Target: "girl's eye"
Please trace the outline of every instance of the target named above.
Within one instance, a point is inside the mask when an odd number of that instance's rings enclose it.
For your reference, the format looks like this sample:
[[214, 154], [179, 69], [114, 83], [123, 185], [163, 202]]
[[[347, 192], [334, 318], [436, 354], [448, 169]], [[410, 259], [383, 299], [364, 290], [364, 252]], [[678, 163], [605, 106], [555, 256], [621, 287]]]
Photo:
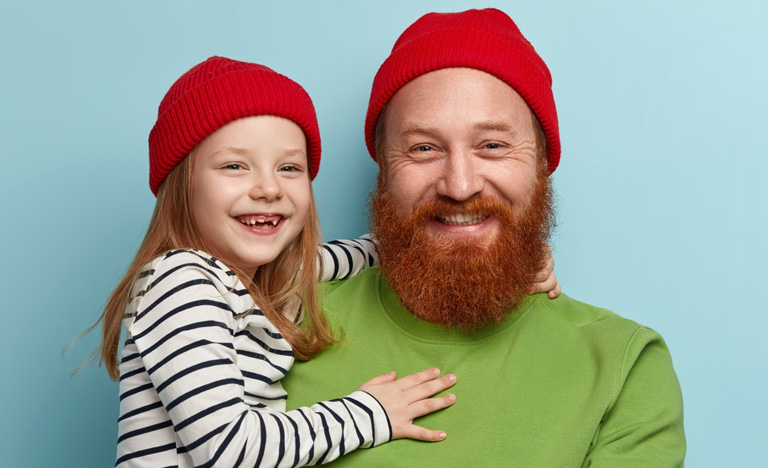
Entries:
[[280, 168], [280, 171], [287, 172], [297, 172], [302, 171], [300, 167], [296, 165], [287, 165]]
[[243, 169], [243, 165], [239, 163], [229, 163], [223, 166], [224, 169], [234, 170], [238, 170]]

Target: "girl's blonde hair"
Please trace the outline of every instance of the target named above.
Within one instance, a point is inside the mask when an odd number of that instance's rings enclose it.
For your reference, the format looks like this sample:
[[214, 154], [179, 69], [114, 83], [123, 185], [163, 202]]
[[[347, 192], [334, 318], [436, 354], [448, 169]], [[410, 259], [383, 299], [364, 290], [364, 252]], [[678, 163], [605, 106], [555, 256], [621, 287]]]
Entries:
[[[310, 208], [303, 228], [295, 240], [271, 262], [260, 267], [250, 282], [233, 265], [226, 265], [236, 272], [267, 319], [275, 325], [293, 349], [296, 357], [305, 360], [312, 358], [335, 340], [318, 306], [317, 285], [317, 274], [319, 267], [318, 246], [320, 242], [319, 220], [310, 185]], [[181, 161], [168, 175], [158, 190], [155, 208], [145, 237], [126, 273], [111, 295], [97, 324], [102, 322], [102, 340], [99, 351], [101, 360], [113, 381], [119, 378], [118, 350], [126, 304], [130, 301], [134, 282], [143, 267], [157, 257], [171, 250], [196, 248], [216, 256], [200, 235], [191, 212], [191, 196], [192, 168], [195, 150]], [[298, 317], [289, 308], [295, 305], [295, 297], [301, 297], [301, 315], [307, 323], [302, 326]]]

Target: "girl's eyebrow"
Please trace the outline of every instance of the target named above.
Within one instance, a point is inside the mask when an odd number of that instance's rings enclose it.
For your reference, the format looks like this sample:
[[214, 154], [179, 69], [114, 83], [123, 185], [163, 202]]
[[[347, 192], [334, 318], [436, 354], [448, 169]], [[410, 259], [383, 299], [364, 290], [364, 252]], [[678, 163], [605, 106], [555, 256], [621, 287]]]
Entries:
[[[250, 149], [233, 146], [224, 146], [211, 153], [211, 157], [217, 156], [221, 154], [233, 154], [243, 156], [250, 154]], [[306, 156], [306, 150], [299, 148], [292, 148], [284, 151], [284, 156]]]
[[248, 154], [248, 150], [244, 148], [232, 146], [224, 146], [211, 153], [211, 157], [221, 154], [229, 154], [244, 155]]
[[285, 155], [288, 156], [293, 156], [306, 157], [306, 151], [302, 149], [298, 148], [294, 148], [296, 149], [290, 149], [286, 151], [285, 150]]

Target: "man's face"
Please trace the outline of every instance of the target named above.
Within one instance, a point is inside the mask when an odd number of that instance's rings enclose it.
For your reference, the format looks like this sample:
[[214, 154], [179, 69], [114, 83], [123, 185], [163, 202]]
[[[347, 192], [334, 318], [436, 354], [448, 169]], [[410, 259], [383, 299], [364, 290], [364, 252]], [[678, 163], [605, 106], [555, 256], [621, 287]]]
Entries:
[[[401, 215], [409, 216], [420, 203], [441, 198], [462, 203], [478, 196], [489, 196], [509, 203], [514, 214], [520, 214], [527, 206], [536, 182], [538, 152], [534, 118], [525, 101], [509, 86], [494, 76], [478, 70], [463, 68], [449, 68], [428, 73], [408, 83], [395, 94], [383, 115], [384, 143], [379, 158], [396, 208]], [[466, 215], [459, 210], [437, 215], [426, 223], [426, 231], [431, 235], [486, 242], [498, 235], [500, 223], [496, 217], [483, 214]]]
[[446, 69], [424, 75], [404, 86], [390, 101], [382, 119], [379, 159], [382, 167], [376, 191], [371, 200], [373, 231], [378, 239], [382, 273], [408, 309], [422, 319], [443, 325], [473, 328], [500, 321], [527, 296], [535, 273], [542, 268], [547, 257], [546, 242], [553, 224], [551, 191], [532, 113], [519, 95], [503, 82], [483, 72], [467, 69]]

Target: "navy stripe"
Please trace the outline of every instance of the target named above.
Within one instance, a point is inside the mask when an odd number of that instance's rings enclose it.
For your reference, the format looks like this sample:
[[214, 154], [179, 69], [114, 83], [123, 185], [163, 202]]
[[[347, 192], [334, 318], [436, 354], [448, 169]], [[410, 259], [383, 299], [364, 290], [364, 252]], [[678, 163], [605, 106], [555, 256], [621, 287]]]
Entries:
[[293, 430], [294, 438], [294, 444], [295, 448], [294, 452], [294, 456], [293, 463], [290, 465], [294, 467], [298, 465], [300, 458], [300, 452], [301, 440], [299, 436], [299, 429], [296, 423], [293, 418], [287, 417], [287, 421], [291, 424]]
[[249, 330], [245, 329], [237, 333], [236, 336], [246, 336], [252, 341], [256, 343], [263, 349], [273, 354], [285, 356], [293, 356], [293, 351], [289, 350], [275, 349], [269, 346], [263, 341], [258, 338], [252, 334]]
[[329, 254], [333, 260], [333, 273], [331, 276], [332, 280], [337, 278], [339, 271], [339, 263], [338, 258], [332, 250], [328, 246], [324, 245], [323, 247]]
[[[373, 434], [376, 434], [373, 412], [370, 408], [359, 401], [351, 397], [349, 397], [346, 399], [360, 408], [368, 415], [371, 425], [373, 429]], [[392, 435], [392, 430], [391, 423], [388, 416], [384, 411], [388, 428], [389, 438], [387, 439], [391, 439]], [[371, 397], [375, 399], [372, 394]]]
[[217, 411], [234, 405], [243, 401], [239, 398], [234, 398], [227, 401], [225, 401], [207, 408], [188, 418], [173, 426], [177, 433], [178, 432], [200, 419]]
[[155, 431], [161, 429], [172, 426], [172, 422], [169, 420], [168, 420], [155, 424], [124, 434], [118, 438], [118, 443], [130, 438], [140, 435]]
[[322, 413], [317, 413], [321, 421], [323, 434], [325, 435], [326, 445], [326, 450], [318, 460], [317, 464], [323, 464], [330, 451], [332, 446], [332, 442], [329, 429], [325, 415]]
[[[215, 277], [215, 274], [198, 263], [185, 263], [183, 264], [176, 265], [164, 272], [152, 281], [144, 291], [145, 294], [155, 288], [164, 280], [178, 271], [187, 268], [206, 271]], [[171, 292], [184, 285], [181, 284], [168, 291]], [[210, 281], [206, 278], [198, 278], [199, 280], [206, 281]]]
[[257, 360], [262, 361], [270, 365], [270, 366], [284, 375], [287, 374], [288, 370], [282, 367], [275, 364], [264, 354], [253, 351], [241, 350], [237, 350], [237, 355]]
[[123, 420], [128, 419], [136, 415], [156, 409], [162, 408], [162, 402], [158, 401], [138, 408], [122, 415], [118, 418], [118, 422]]
[[[144, 367], [142, 366], [141, 366], [131, 371], [120, 375], [119, 380], [123, 381], [121, 380], [127, 379], [134, 376], [134, 375], [142, 373], [146, 371]], [[134, 355], [138, 357], [139, 354]], [[126, 362], [124, 359], [122, 362]]]
[[159, 453], [175, 449], [175, 444], [171, 443], [162, 446], [154, 447], [134, 452], [126, 455], [116, 460], [116, 466], [129, 460], [136, 458]]
[[161, 346], [167, 341], [177, 336], [178, 335], [188, 331], [204, 328], [220, 328], [231, 332], [231, 329], [227, 325], [217, 321], [204, 321], [202, 322], [193, 323], [176, 329], [159, 340], [155, 341], [153, 345], [141, 352], [142, 358], [146, 358], [148, 355]]
[[[345, 432], [345, 421], [332, 409], [324, 402], [319, 402], [318, 405], [326, 409], [330, 415], [334, 418], [341, 428], [341, 433], [344, 434]], [[341, 437], [339, 443], [339, 448], [340, 456], [346, 454], [345, 441], [344, 437]]]
[[352, 412], [347, 403], [347, 399], [345, 398], [339, 400], [347, 411], [349, 415], [349, 420], [351, 420], [357, 436], [358, 438], [358, 445], [362, 445], [364, 442], [364, 438], [361, 432], [356, 420], [353, 415]]
[[[315, 442], [317, 435], [312, 424], [304, 412], [304, 409], [299, 409], [299, 412], [304, 419], [310, 432], [310, 441], [311, 439], [310, 450], [308, 456], [308, 460], [314, 460], [314, 452]], [[297, 457], [299, 452], [299, 448], [297, 444]]]
[[119, 396], [120, 401], [132, 395], [151, 389], [154, 386], [151, 382], [144, 385], [134, 388], [123, 393]]
[[215, 466], [219, 459], [229, 446], [232, 441], [234, 437], [239, 431], [246, 413], [243, 413], [234, 425], [230, 431], [227, 436], [221, 444], [211, 460], [207, 463], [200, 466], [205, 467], [211, 467]]
[[233, 468], [237, 468], [240, 466], [244, 459], [246, 451], [247, 445], [248, 444], [243, 444], [243, 446], [237, 460], [236, 460], [234, 466], [233, 464]]
[[[157, 327], [170, 318], [173, 318], [175, 315], [193, 308], [209, 306], [224, 310], [234, 314], [229, 306], [225, 302], [206, 299], [201, 299], [193, 301], [186, 302], [167, 312], [162, 316], [158, 318], [148, 327], [142, 333], [133, 335], [134, 340], [138, 339]], [[170, 294], [165, 294], [164, 297], [159, 299], [154, 303], [139, 313], [134, 323], [138, 322], [139, 319], [144, 317], [157, 305], [165, 301]], [[195, 286], [189, 282], [186, 287]], [[181, 292], [181, 290], [175, 292]]]
[[253, 467], [260, 467], [263, 459], [264, 454], [266, 450], [266, 426], [261, 413], [257, 412], [255, 413], [259, 420], [260, 426], [259, 448], [258, 455], [257, 459]]
[[242, 373], [244, 377], [263, 382], [269, 385], [273, 385], [276, 381], [262, 374], [246, 371], [243, 370]]
[[[277, 415], [273, 413], [268, 413], [275, 421], [277, 425], [279, 431], [278, 448], [278, 456], [274, 466], [279, 466], [281, 462], [285, 455], [286, 449], [286, 442], [285, 440], [286, 436], [282, 421], [280, 419]], [[273, 443], [274, 446], [274, 440]]]
[[[222, 379], [196, 388], [180, 396], [166, 405], [166, 410], [170, 412], [174, 407], [192, 397], [211, 389], [230, 384], [240, 385], [244, 385], [244, 383], [241, 379], [231, 378]], [[243, 401], [238, 399], [236, 400]]]
[[199, 340], [175, 351], [159, 362], [147, 371], [150, 375], [160, 368], [165, 364], [174, 359], [180, 355], [184, 353], [202, 346], [213, 344], [221, 346], [230, 349], [234, 349], [234, 345], [231, 343], [215, 343], [208, 340]]
[[178, 372], [167, 379], [161, 384], [157, 386], [157, 392], [160, 393], [168, 386], [183, 377], [203, 369], [207, 369], [213, 367], [225, 365], [231, 365], [233, 364], [231, 360], [227, 358], [212, 360], [197, 363], [194, 365], [184, 369]]
[[270, 397], [263, 395], [245, 392], [245, 395], [262, 400], [269, 401], [274, 401], [287, 400], [287, 394], [283, 393], [285, 394], [275, 397]]
[[182, 448], [181, 453], [186, 453], [191, 451], [195, 449], [200, 446], [213, 437], [214, 437], [224, 431], [224, 430], [228, 424], [223, 424], [191, 443]]

